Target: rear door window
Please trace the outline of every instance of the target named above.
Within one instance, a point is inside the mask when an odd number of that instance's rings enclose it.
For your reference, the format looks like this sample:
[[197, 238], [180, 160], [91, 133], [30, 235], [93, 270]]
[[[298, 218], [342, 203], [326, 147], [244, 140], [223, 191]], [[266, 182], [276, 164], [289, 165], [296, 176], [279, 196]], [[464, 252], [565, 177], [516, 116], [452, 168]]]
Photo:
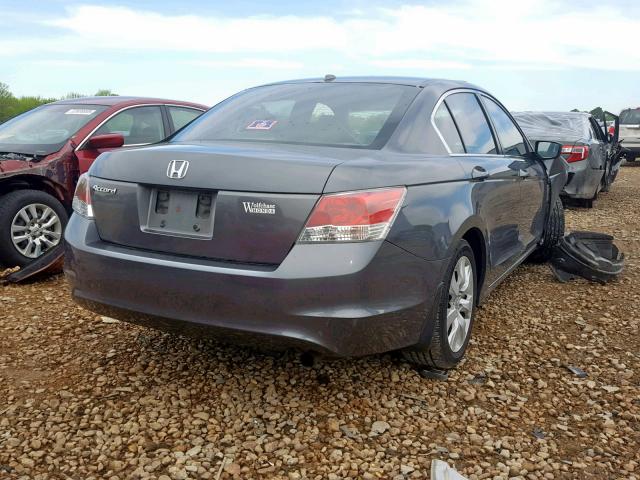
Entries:
[[117, 114], [99, 128], [94, 135], [114, 133], [118, 133], [123, 135], [125, 139], [124, 145], [131, 145], [148, 144], [158, 142], [162, 140], [166, 137], [163, 123], [161, 110], [160, 106], [145, 106], [127, 109]]
[[445, 101], [454, 119], [466, 148], [466, 152], [470, 154], [497, 154], [497, 148], [490, 127], [482, 109], [476, 96], [472, 93], [461, 92], [449, 95]]
[[168, 106], [169, 116], [173, 125], [174, 131], [176, 131], [182, 128], [189, 123], [201, 115], [203, 112], [199, 110], [185, 107]]
[[505, 111], [498, 104], [488, 97], [482, 96], [482, 100], [484, 104], [488, 114], [492, 121], [504, 155], [515, 156], [523, 156], [527, 154], [527, 150], [524, 138], [514, 123]]
[[445, 103], [443, 101], [436, 111], [433, 118], [435, 125], [441, 135], [443, 140], [448, 147], [451, 153], [465, 153], [465, 149], [457, 128]]

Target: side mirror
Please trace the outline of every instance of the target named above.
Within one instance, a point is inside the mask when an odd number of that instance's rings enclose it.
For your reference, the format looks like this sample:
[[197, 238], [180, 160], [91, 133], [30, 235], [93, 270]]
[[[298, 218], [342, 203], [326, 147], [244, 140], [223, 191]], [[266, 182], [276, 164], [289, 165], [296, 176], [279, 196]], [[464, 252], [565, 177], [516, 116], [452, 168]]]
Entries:
[[544, 141], [538, 141], [535, 146], [535, 150], [539, 157], [544, 160], [552, 160], [558, 157], [561, 153], [562, 145], [558, 143], [554, 142]]
[[88, 148], [99, 150], [99, 149], [116, 148], [122, 147], [124, 144], [124, 135], [116, 133], [110, 134], [97, 135], [90, 138], [87, 143]]

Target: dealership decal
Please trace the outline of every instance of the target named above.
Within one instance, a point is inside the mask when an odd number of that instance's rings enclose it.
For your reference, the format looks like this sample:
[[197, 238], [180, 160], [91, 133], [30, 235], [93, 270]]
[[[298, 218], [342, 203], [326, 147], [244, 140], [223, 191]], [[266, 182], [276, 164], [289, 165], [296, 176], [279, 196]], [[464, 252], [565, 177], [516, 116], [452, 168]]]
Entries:
[[65, 112], [65, 115], [90, 115], [92, 114], [97, 110], [93, 109], [86, 109], [76, 108], [74, 109], [70, 109]]
[[258, 214], [263, 214], [276, 215], [276, 204], [269, 204], [262, 202], [243, 202], [242, 201], [245, 213]]
[[269, 130], [278, 123], [277, 120], [254, 120], [245, 128], [248, 130]]

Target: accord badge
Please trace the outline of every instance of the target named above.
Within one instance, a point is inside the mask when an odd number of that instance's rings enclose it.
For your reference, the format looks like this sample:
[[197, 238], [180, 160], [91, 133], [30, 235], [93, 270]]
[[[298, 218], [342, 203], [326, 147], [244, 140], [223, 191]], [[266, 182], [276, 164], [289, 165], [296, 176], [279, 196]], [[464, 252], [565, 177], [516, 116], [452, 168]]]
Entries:
[[117, 188], [112, 188], [94, 184], [91, 188], [96, 192], [112, 194], [114, 194], [117, 192]]

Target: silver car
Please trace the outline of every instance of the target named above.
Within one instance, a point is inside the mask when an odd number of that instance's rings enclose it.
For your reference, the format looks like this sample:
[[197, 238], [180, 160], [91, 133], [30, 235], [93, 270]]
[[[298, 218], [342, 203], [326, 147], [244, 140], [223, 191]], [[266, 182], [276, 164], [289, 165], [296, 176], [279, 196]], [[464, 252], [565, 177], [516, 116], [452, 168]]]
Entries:
[[591, 208], [600, 191], [607, 191], [615, 178], [618, 166], [618, 156], [617, 141], [606, 133], [591, 114], [580, 112], [528, 112], [511, 112], [515, 119], [531, 141], [554, 141], [562, 144], [562, 154], [568, 174], [567, 181], [562, 193], [563, 197], [576, 200], [583, 206]]

